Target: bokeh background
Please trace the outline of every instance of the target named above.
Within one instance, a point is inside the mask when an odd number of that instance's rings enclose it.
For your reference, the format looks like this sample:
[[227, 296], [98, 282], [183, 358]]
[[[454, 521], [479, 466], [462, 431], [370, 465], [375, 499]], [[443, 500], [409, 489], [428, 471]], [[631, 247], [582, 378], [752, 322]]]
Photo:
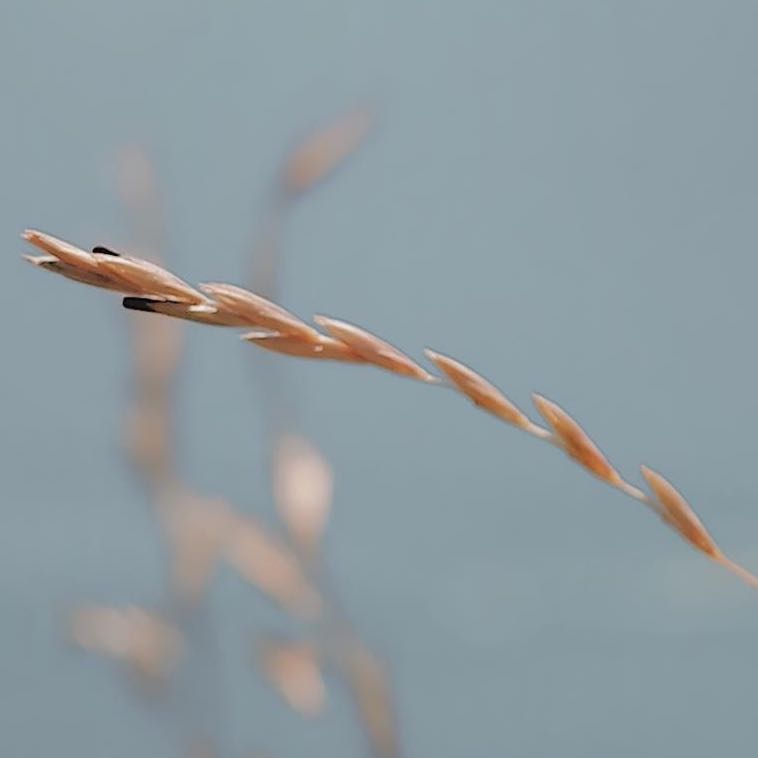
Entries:
[[[418, 356], [426, 344], [474, 365], [524, 407], [535, 389], [566, 406], [631, 478], [640, 461], [656, 466], [680, 486], [727, 551], [758, 569], [756, 323], [758, 6], [752, 2], [542, 2], [421, 0], [204, 3], [4, 0], [0, 13], [0, 237], [3, 243], [0, 565], [0, 752], [5, 756], [176, 756], [179, 715], [142, 702], [108, 663], [72, 650], [63, 642], [62, 617], [77, 602], [154, 603], [162, 594], [166, 559], [147, 504], [123, 462], [121, 443], [130, 358], [125, 320], [115, 297], [36, 272], [21, 261], [19, 231], [32, 225], [83, 245], [117, 243], [129, 233], [114, 181], [115, 157], [125, 144], [140, 145], [153, 157], [163, 195], [171, 267], [190, 280], [245, 281], [270, 182], [283, 155], [300, 136], [355, 104], [369, 104], [377, 118], [371, 138], [338, 175], [303, 199], [290, 219], [282, 245], [281, 301], [300, 314], [324, 312], [358, 322]], [[550, 449], [472, 410], [464, 400], [372, 369], [282, 359], [298, 398], [300, 424], [335, 468], [336, 496], [325, 549], [342, 598], [361, 633], [392, 666], [404, 751], [410, 757], [551, 756], [753, 757], [758, 743], [758, 597], [660, 526], [644, 509], [586, 476]], [[211, 673], [188, 680], [188, 698], [204, 703], [225, 755], [354, 756], [364, 750], [344, 691], [334, 686], [325, 717], [309, 723], [287, 710], [250, 663], [253, 633], [282, 623], [273, 610], [235, 576], [222, 570], [210, 600], [217, 645]], [[179, 397], [182, 470], [199, 491], [219, 494], [251, 512], [271, 512], [261, 411], [267, 402], [250, 371], [249, 350], [229, 333], [191, 326]]]

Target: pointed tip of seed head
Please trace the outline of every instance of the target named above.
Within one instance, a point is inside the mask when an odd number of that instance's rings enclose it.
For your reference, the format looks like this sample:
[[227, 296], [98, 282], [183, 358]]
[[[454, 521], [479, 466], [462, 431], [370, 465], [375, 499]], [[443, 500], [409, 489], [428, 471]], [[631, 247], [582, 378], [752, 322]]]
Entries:
[[531, 398], [534, 405], [541, 414], [543, 410], [548, 410], [554, 406], [554, 403], [541, 394], [534, 392], [531, 394]]
[[424, 348], [423, 352], [429, 360], [436, 363], [439, 359], [443, 359], [446, 357], [441, 354], [435, 351], [430, 348]]
[[30, 254], [22, 254], [22, 258], [31, 264], [37, 267], [46, 262], [50, 262], [54, 260], [52, 256], [37, 256]]

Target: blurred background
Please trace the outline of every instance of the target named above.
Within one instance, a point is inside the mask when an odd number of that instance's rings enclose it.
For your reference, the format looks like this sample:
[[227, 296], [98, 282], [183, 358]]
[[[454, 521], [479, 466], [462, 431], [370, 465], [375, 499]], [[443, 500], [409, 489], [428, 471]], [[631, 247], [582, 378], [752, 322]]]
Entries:
[[[300, 627], [226, 566], [219, 569], [196, 630], [201, 656], [185, 655], [166, 697], [144, 694], [116, 662], [75, 649], [67, 641], [67, 615], [82, 605], [158, 607], [166, 599], [167, 554], [146, 493], [124, 455], [124, 417], [133, 392], [130, 326], [116, 296], [35, 271], [20, 259], [22, 229], [34, 226], [80, 245], [128, 246], [141, 233], [124, 189], [124, 156], [151, 168], [164, 231], [160, 251], [169, 267], [190, 281], [245, 282], [267, 239], [277, 171], [299, 141], [355, 108], [367, 108], [374, 121], [364, 142], [336, 173], [292, 203], [277, 237], [277, 301], [299, 314], [325, 313], [359, 323], [418, 357], [427, 345], [471, 364], [526, 409], [535, 390], [566, 406], [633, 482], [639, 462], [659, 468], [683, 491], [725, 549], [753, 570], [758, 569], [758, 513], [755, 476], [756, 278], [758, 6], [751, 2], [424, 2], [420, 0], [210, 3], [5, 0], [0, 11], [0, 230], [3, 279], [0, 466], [0, 752], [5, 756], [353, 756], [367, 754], [346, 687], [327, 671], [328, 702], [318, 718], [307, 719], [289, 709], [261, 674], [254, 642], [266, 633], [300, 635]], [[281, 371], [285, 412], [331, 465], [335, 493], [321, 550], [334, 588], [356, 631], [391, 674], [401, 752], [409, 757], [514, 756], [706, 758], [756, 755], [758, 595], [688, 547], [638, 505], [590, 478], [551, 449], [473, 410], [465, 400], [370, 368], [266, 356], [222, 330], [188, 324], [174, 392], [177, 464], [187, 485], [274, 525], [269, 463], [271, 398], [261, 374]]]

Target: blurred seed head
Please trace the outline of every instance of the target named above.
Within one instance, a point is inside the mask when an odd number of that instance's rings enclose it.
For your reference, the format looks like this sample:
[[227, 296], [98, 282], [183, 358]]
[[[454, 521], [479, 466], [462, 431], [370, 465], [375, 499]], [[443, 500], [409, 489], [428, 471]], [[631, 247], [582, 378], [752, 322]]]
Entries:
[[296, 557], [283, 543], [267, 533], [259, 523], [249, 516], [238, 516], [230, 529], [225, 551], [227, 560], [241, 576], [280, 605], [297, 615], [311, 618], [321, 610], [321, 600], [303, 572]]
[[384, 758], [389, 758], [399, 755], [398, 739], [395, 723], [392, 694], [387, 672], [370, 650], [357, 641], [343, 650], [345, 673], [355, 700], [356, 707], [375, 754]]
[[198, 602], [205, 593], [212, 579], [218, 560], [222, 556], [230, 531], [234, 524], [234, 516], [225, 502], [198, 496], [182, 489], [169, 502], [163, 513], [164, 524], [171, 544], [173, 585], [179, 596], [190, 602]]
[[260, 646], [260, 657], [263, 670], [270, 683], [293, 710], [305, 717], [312, 718], [322, 713], [326, 702], [326, 689], [321, 673], [317, 656], [313, 647], [309, 644], [279, 640], [267, 640]]
[[331, 507], [333, 491], [333, 476], [330, 466], [317, 448], [300, 435], [284, 434], [278, 440], [274, 451], [273, 472], [274, 496], [279, 513], [296, 544], [310, 553], [316, 548], [326, 525]]
[[348, 157], [364, 142], [372, 124], [371, 114], [365, 109], [358, 109], [343, 115], [327, 126], [310, 134], [290, 153], [282, 169], [282, 179], [285, 190], [293, 195], [304, 192], [325, 179], [341, 166]]
[[72, 641], [85, 650], [103, 655], [125, 663], [141, 677], [154, 680], [162, 680], [168, 677], [179, 660], [183, 645], [181, 634], [175, 627], [156, 614], [134, 606], [115, 608], [94, 606], [76, 611], [71, 617], [70, 632]]

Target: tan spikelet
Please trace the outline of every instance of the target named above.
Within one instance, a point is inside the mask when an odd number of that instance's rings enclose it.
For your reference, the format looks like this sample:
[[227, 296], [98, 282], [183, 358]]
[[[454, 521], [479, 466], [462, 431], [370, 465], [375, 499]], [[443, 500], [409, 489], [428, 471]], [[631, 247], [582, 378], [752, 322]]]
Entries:
[[173, 299], [181, 302], [193, 304], [202, 304], [208, 302], [208, 298], [178, 277], [156, 264], [143, 259], [95, 253], [94, 257], [97, 262], [98, 271], [123, 282], [133, 292], [143, 295], [151, 295], [166, 299]]
[[323, 180], [338, 167], [363, 142], [371, 124], [370, 114], [365, 110], [356, 110], [343, 116], [327, 127], [310, 135], [291, 153], [283, 169], [283, 183], [290, 192], [302, 192]]
[[158, 615], [137, 607], [115, 608], [94, 606], [77, 611], [72, 616], [70, 628], [72, 641], [86, 650], [102, 654], [129, 664], [139, 674], [147, 678], [165, 678], [175, 666], [182, 651], [182, 638], [177, 629]]
[[88, 268], [83, 268], [66, 263], [51, 255], [39, 256], [23, 255], [24, 259], [37, 267], [50, 272], [58, 274], [68, 279], [99, 288], [111, 290], [123, 294], [133, 292], [124, 282], [110, 278], [100, 273], [92, 271]]
[[280, 541], [269, 535], [257, 521], [250, 517], [239, 517], [230, 530], [225, 552], [229, 563], [248, 581], [281, 605], [300, 615], [311, 616], [320, 610], [320, 599], [305, 577], [294, 555]]
[[392, 693], [387, 673], [384, 668], [369, 649], [356, 640], [344, 653], [345, 672], [362, 723], [376, 754], [380, 756], [399, 756], [398, 736], [395, 724]]
[[274, 332], [299, 338], [305, 342], [318, 342], [319, 332], [282, 307], [256, 294], [238, 286], [224, 283], [205, 283], [200, 285], [200, 289], [207, 294], [225, 310], [232, 312], [244, 319], [246, 326], [257, 327]]
[[262, 348], [270, 351], [297, 357], [358, 363], [366, 363], [365, 359], [360, 356], [352, 349], [340, 341], [324, 335], [318, 335], [318, 339], [305, 341], [296, 337], [258, 330], [241, 335], [242, 339]]
[[181, 302], [161, 300], [153, 298], [128, 297], [123, 300], [123, 306], [130, 310], [154, 313], [165, 315], [179, 319], [213, 326], [228, 327], [244, 327], [248, 325], [246, 320], [234, 313], [214, 304], [206, 303], [194, 305]]
[[679, 492], [661, 475], [645, 466], [641, 466], [641, 470], [657, 501], [663, 508], [662, 518], [671, 526], [685, 539], [698, 549], [715, 559], [720, 559], [723, 555], [693, 510]]
[[352, 324], [317, 314], [313, 319], [317, 324], [325, 329], [331, 336], [347, 345], [366, 361], [389, 371], [425, 382], [435, 382], [439, 380], [420, 366], [409, 357], [390, 344], [367, 331]]
[[67, 266], [83, 272], [96, 273], [98, 268], [96, 260], [92, 254], [56, 237], [36, 230], [29, 229], [22, 232], [22, 238], [31, 244], [47, 253]]
[[616, 486], [622, 483], [621, 477], [611, 465], [599, 449], [577, 422], [555, 403], [535, 393], [532, 398], [536, 408], [550, 426], [565, 452], [572, 458], [600, 479]]
[[181, 597], [191, 601], [197, 601], [208, 587], [219, 557], [228, 540], [230, 530], [234, 525], [233, 516], [227, 505], [222, 501], [199, 497], [185, 490], [174, 497], [164, 512], [163, 518], [170, 541], [173, 561], [172, 571], [174, 586]]
[[424, 351], [428, 357], [447, 377], [453, 385], [476, 405], [507, 422], [522, 428], [528, 427], [530, 423], [528, 417], [524, 414], [505, 397], [502, 392], [481, 376], [465, 365], [454, 359], [428, 349]]
[[310, 644], [268, 639], [262, 646], [261, 653], [262, 668], [271, 684], [293, 710], [305, 717], [315, 717], [323, 711], [326, 699], [326, 690], [315, 651]]
[[274, 453], [273, 482], [275, 500], [278, 510], [294, 541], [305, 550], [311, 551], [317, 544], [326, 525], [332, 500], [333, 478], [331, 469], [319, 450], [304, 438], [296, 435], [287, 434], [280, 437]]

